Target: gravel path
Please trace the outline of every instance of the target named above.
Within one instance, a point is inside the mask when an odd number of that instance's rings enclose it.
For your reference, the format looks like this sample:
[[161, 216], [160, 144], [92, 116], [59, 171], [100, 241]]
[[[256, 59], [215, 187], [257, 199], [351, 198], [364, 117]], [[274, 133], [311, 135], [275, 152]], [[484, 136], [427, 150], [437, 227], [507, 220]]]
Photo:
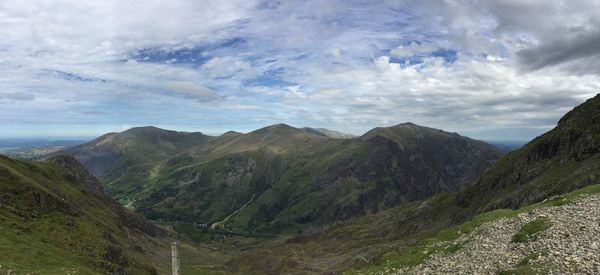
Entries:
[[[464, 234], [451, 244], [464, 244], [459, 250], [450, 255], [438, 254], [433, 255], [422, 264], [410, 269], [396, 270], [390, 273], [405, 274], [496, 274], [503, 270], [510, 270], [516, 268], [525, 257], [536, 255], [528, 262], [533, 266], [537, 265], [546, 267], [550, 274], [600, 274], [600, 195], [591, 195], [582, 198], [575, 202], [560, 206], [539, 208], [512, 218], [506, 218], [484, 224], [468, 234]], [[552, 226], [539, 234], [537, 240], [523, 243], [513, 243], [512, 238], [521, 228], [525, 224], [537, 218], [547, 218], [552, 221]]]

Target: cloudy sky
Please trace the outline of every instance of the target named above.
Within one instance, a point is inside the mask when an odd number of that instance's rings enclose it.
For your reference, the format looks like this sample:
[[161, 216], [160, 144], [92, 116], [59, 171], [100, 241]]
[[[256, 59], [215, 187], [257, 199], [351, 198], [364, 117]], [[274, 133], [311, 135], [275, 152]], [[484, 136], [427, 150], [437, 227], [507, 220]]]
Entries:
[[553, 127], [563, 114], [600, 91], [600, 1], [500, 0], [463, 1], [343, 0], [311, 1], [191, 0], [147, 1], [119, 0], [37, 1], [1, 0], [0, 8], [0, 136], [92, 136], [136, 126], [153, 125], [165, 128], [218, 134], [229, 130], [246, 131], [281, 122], [296, 126], [324, 127], [359, 135], [376, 126], [389, 126], [408, 121], [484, 139], [529, 139]]

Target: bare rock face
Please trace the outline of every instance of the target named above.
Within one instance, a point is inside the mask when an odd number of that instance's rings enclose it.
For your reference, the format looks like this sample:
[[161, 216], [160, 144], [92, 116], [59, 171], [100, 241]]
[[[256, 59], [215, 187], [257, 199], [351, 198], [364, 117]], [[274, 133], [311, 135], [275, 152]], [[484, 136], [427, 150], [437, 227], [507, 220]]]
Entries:
[[48, 159], [47, 161], [59, 165], [67, 173], [67, 177], [71, 180], [69, 181], [79, 184], [86, 190], [95, 195], [104, 196], [105, 194], [104, 190], [100, 182], [90, 173], [86, 169], [74, 156], [70, 155], [60, 155]]
[[118, 214], [122, 226], [140, 231], [151, 236], [165, 235], [166, 232], [148, 221], [139, 214], [130, 211], [126, 209], [120, 204], [106, 194], [100, 182], [72, 155], [58, 155], [47, 160], [47, 161], [58, 165], [63, 169], [70, 182], [81, 185], [80, 186], [85, 190], [92, 194], [106, 203], [114, 212]]

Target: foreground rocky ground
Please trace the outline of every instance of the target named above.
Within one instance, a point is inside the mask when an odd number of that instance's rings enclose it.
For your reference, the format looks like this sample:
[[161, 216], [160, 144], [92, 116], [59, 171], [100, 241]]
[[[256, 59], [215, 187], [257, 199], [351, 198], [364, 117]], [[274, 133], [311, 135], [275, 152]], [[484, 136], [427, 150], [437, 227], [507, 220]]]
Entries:
[[[451, 245], [457, 248], [455, 252], [434, 254], [422, 264], [412, 268], [387, 270], [388, 273], [399, 274], [552, 274], [600, 274], [600, 195], [589, 195], [577, 201], [558, 206], [538, 208], [511, 218], [505, 218], [484, 224], [468, 234], [463, 234], [451, 243], [443, 243], [437, 244], [446, 246]], [[523, 235], [524, 230], [541, 220], [546, 221], [546, 227], [537, 228], [523, 240], [516, 240], [515, 235], [519, 234]]]

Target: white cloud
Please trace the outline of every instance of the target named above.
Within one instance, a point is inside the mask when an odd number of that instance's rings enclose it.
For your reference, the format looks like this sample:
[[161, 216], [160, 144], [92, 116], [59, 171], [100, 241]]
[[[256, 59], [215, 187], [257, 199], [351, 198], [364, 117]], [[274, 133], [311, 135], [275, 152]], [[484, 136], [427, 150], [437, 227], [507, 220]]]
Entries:
[[433, 45], [427, 44], [419, 44], [415, 42], [411, 42], [410, 44], [403, 46], [402, 45], [395, 48], [391, 50], [391, 53], [396, 56], [403, 57], [408, 57], [419, 54], [429, 53], [434, 51], [438, 48]]
[[[450, 130], [481, 135], [501, 135], [504, 129], [534, 129], [522, 135], [530, 137], [553, 125], [562, 114], [599, 91], [597, 52], [589, 49], [584, 57], [563, 54], [581, 41], [593, 41], [599, 25], [595, 17], [600, 4], [596, 1], [428, 1], [269, 1], [57, 1], [27, 1], [5, 0], [0, 4], [0, 115], [6, 124], [21, 124], [42, 129], [49, 123], [86, 125], [94, 123], [118, 130], [121, 125], [169, 125], [183, 127], [245, 129], [283, 121], [291, 124], [333, 128], [358, 134], [381, 124], [409, 121]], [[147, 55], [136, 61], [131, 54], [148, 49]], [[457, 51], [450, 62], [441, 49]], [[398, 60], [415, 56], [419, 59], [401, 65]], [[523, 60], [531, 60], [538, 64], [532, 71]], [[193, 57], [202, 60], [197, 62], [185, 60]], [[43, 74], [44, 70], [62, 73]]]
[[165, 88], [184, 95], [191, 96], [195, 97], [208, 98], [216, 96], [216, 93], [212, 90], [206, 87], [192, 82], [186, 81], [169, 81], [164, 84]]

